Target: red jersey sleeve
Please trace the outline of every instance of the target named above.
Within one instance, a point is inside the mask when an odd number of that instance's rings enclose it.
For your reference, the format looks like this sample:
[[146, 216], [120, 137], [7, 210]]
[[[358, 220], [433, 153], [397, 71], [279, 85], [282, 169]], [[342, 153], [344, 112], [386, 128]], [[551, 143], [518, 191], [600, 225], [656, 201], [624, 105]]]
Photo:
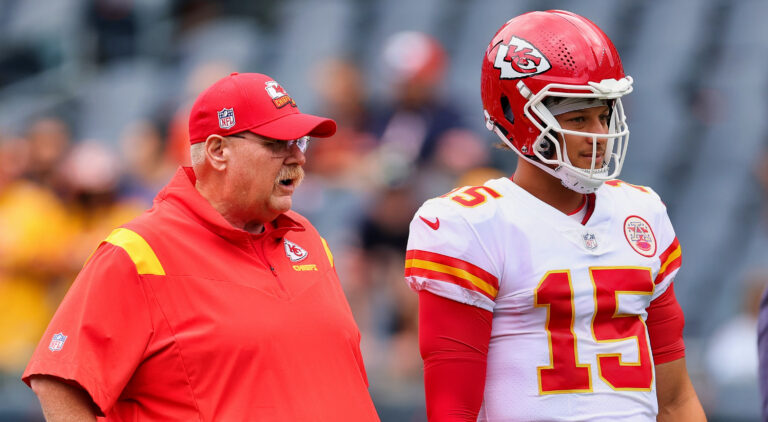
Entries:
[[419, 338], [421, 355], [424, 361], [424, 377], [428, 421], [476, 421], [482, 403], [485, 383], [487, 355], [491, 331], [492, 313], [483, 309], [444, 298], [426, 291], [419, 291]]
[[116, 401], [141, 360], [153, 331], [146, 298], [135, 264], [124, 250], [109, 243], [103, 243], [95, 252], [78, 276], [60, 305], [35, 351], [22, 377], [23, 381], [29, 385], [31, 375], [48, 375], [60, 378], [69, 383], [76, 383], [87, 391], [102, 413], [106, 413]]
[[665, 292], [651, 302], [647, 310], [648, 314], [646, 322], [655, 364], [660, 364], [683, 358], [685, 354], [685, 347], [683, 339], [684, 317], [682, 310], [674, 294], [674, 286], [672, 282]]

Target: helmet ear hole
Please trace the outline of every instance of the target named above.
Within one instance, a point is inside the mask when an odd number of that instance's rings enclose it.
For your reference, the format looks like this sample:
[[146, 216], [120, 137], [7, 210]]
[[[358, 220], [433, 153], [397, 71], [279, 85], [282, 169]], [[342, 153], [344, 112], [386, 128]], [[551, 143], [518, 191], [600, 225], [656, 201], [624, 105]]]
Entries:
[[514, 116], [509, 99], [505, 95], [501, 95], [500, 102], [501, 108], [505, 117], [509, 124], [514, 124]]
[[536, 146], [536, 150], [546, 159], [552, 159], [555, 154], [555, 147], [553, 142], [549, 138], [545, 138]]

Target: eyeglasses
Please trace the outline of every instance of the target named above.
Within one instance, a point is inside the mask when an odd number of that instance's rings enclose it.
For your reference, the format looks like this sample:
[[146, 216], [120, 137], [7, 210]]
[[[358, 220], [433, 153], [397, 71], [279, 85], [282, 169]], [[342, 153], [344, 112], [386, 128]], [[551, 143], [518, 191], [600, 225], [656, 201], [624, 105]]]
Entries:
[[307, 136], [292, 140], [278, 140], [261, 137], [255, 138], [247, 138], [241, 135], [228, 135], [231, 137], [246, 139], [252, 139], [257, 141], [266, 147], [274, 154], [278, 156], [285, 156], [290, 155], [291, 148], [296, 145], [300, 152], [305, 153], [308, 147], [308, 143], [311, 137]]

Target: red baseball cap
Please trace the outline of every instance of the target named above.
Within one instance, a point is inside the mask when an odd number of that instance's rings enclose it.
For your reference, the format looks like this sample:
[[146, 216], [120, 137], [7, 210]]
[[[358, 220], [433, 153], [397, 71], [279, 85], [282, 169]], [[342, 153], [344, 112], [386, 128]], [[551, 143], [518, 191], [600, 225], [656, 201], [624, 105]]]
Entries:
[[191, 109], [189, 123], [190, 144], [204, 142], [212, 134], [225, 136], [245, 131], [249, 131], [264, 137], [281, 140], [297, 139], [307, 135], [317, 137], [331, 137], [336, 131], [336, 124], [334, 120], [300, 112], [295, 102], [281, 86], [269, 76], [256, 73], [233, 73], [218, 81], [198, 96]]

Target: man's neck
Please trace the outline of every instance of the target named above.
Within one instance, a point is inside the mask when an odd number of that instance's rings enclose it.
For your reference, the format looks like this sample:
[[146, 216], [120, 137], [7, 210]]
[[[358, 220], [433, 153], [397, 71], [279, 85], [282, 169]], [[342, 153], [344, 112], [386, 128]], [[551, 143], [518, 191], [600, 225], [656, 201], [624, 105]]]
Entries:
[[246, 223], [242, 229], [252, 234], [259, 234], [265, 231], [265, 224], [259, 222], [253, 221]]
[[560, 180], [541, 169], [519, 157], [516, 171], [514, 175], [514, 182], [519, 186], [540, 200], [565, 214], [569, 214], [579, 207], [583, 201], [584, 195], [567, 188], [563, 186]]
[[258, 234], [263, 232], [265, 228], [264, 223], [259, 221], [245, 219], [235, 210], [231, 201], [225, 200], [226, 194], [223, 189], [218, 189], [214, 188], [207, 183], [202, 182], [198, 177], [195, 184], [195, 187], [202, 197], [206, 199], [209, 203], [232, 227], [243, 230], [252, 234]]

